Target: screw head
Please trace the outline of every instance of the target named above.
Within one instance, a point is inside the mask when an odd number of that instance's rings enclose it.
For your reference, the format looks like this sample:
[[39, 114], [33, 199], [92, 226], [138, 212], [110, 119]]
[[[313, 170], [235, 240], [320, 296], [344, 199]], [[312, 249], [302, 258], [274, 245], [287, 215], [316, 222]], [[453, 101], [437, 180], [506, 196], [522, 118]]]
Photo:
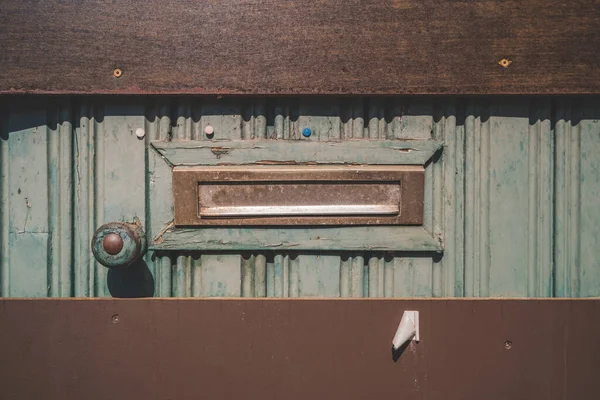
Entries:
[[119, 68], [115, 68], [113, 72], [113, 76], [116, 78], [120, 78], [123, 74], [123, 71]]
[[504, 68], [508, 68], [512, 62], [511, 60], [504, 58], [497, 63]]
[[145, 133], [144, 129], [140, 128], [137, 128], [135, 132], [136, 135], [138, 139], [143, 139], [145, 137]]
[[205, 134], [209, 136], [214, 134], [214, 128], [212, 126], [208, 125], [209, 126], [206, 126], [204, 130]]
[[119, 234], [115, 233], [108, 233], [104, 238], [102, 242], [102, 246], [107, 253], [111, 255], [115, 255], [119, 253], [123, 249], [124, 243], [122, 238]]
[[507, 340], [507, 341], [504, 342], [504, 348], [508, 350], [512, 348], [512, 342]]
[[304, 128], [302, 131], [302, 135], [305, 137], [310, 137], [312, 133], [312, 130], [309, 128]]
[[111, 317], [111, 321], [115, 324], [119, 323], [120, 322], [120, 318], [119, 314], [116, 314]]

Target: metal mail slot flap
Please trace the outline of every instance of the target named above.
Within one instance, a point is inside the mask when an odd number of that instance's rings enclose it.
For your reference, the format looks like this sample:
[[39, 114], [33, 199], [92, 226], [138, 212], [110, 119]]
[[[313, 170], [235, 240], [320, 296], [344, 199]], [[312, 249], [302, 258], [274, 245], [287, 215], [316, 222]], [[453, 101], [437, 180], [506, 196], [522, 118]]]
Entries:
[[230, 167], [175, 167], [173, 172], [175, 209], [175, 225], [345, 225], [422, 224], [424, 169], [419, 166], [246, 166]]

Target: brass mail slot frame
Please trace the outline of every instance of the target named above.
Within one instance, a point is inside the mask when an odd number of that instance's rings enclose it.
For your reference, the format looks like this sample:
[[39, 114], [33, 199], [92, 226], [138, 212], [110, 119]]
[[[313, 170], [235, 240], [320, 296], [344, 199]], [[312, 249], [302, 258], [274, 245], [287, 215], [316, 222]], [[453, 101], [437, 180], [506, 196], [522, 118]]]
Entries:
[[[290, 226], [313, 225], [422, 225], [424, 201], [424, 167], [418, 165], [333, 166], [237, 166], [173, 167], [173, 183], [175, 226]], [[289, 194], [298, 189], [299, 197], [317, 189], [338, 190], [347, 185], [351, 190], [339, 197], [346, 199], [346, 204], [340, 204], [339, 210], [335, 210], [335, 204], [289, 204], [281, 205], [278, 213], [275, 205], [244, 204], [244, 196], [239, 196], [240, 203], [203, 207], [200, 200], [203, 195], [210, 200], [210, 193], [202, 193], [202, 185], [221, 185], [221, 195], [235, 191], [235, 187], [222, 189], [229, 184], [237, 185], [248, 192], [252, 190], [252, 185], [270, 186], [279, 185], [278, 189]], [[355, 192], [358, 198], [362, 191], [372, 190], [375, 194], [370, 197], [382, 196], [390, 189], [395, 195], [394, 186], [398, 186], [398, 201], [391, 200], [386, 204], [366, 204], [362, 203], [348, 204]], [[291, 186], [282, 190], [286, 184]], [[368, 198], [368, 193], [362, 196]]]

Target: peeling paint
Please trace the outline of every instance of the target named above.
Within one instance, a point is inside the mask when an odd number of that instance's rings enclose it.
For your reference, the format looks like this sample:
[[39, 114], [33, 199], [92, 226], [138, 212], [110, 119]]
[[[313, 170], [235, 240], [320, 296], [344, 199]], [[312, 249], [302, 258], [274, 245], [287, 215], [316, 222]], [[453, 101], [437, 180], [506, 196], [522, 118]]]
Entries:
[[153, 241], [155, 244], [159, 244], [163, 242], [164, 241], [163, 236], [165, 232], [167, 232], [173, 228], [174, 228], [175, 224], [174, 225], [174, 220], [172, 220], [168, 223], [167, 223], [165, 227], [154, 237]]

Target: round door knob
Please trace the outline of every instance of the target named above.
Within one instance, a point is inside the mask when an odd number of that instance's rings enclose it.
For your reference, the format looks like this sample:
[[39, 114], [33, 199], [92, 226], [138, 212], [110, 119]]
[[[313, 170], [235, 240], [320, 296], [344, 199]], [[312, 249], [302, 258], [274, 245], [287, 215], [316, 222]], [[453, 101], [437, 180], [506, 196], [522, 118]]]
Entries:
[[146, 241], [145, 234], [139, 223], [112, 222], [101, 226], [97, 229], [93, 237], [91, 245], [94, 256], [98, 262], [107, 267], [125, 267], [130, 265], [139, 259], [146, 251]]

